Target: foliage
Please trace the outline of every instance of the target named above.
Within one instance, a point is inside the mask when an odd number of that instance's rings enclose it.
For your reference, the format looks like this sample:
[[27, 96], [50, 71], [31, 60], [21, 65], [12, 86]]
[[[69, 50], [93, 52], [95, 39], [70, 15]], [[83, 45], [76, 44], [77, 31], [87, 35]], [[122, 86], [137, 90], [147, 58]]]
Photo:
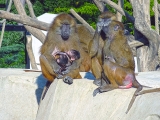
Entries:
[[6, 32], [5, 31], [4, 36], [2, 43], [2, 46], [0, 50], [0, 68], [25, 68], [25, 54], [24, 50], [25, 50], [24, 38], [23, 36], [24, 36], [22, 32]]
[[[95, 28], [98, 15], [100, 14], [100, 12], [96, 6], [92, 3], [92, 0], [31, 0], [32, 4], [33, 4], [33, 8], [36, 16], [40, 16], [42, 14], [47, 12], [57, 14], [62, 12], [66, 12], [70, 14], [69, 10], [72, 8], [85, 20], [94, 28]], [[24, 39], [24, 35], [22, 33], [12, 32], [5, 32], [4, 37], [2, 44], [2, 48], [0, 48], [0, 67], [19, 67], [24, 68], [25, 60], [25, 51], [24, 53], [25, 46], [24, 41], [21, 40]], [[128, 12], [131, 15], [133, 15], [133, 10], [129, 0], [124, 0], [124, 10]], [[133, 24], [128, 21], [123, 15], [123, 22], [126, 28], [132, 33], [133, 29]], [[152, 8], [154, 4], [154, 0], [151, 0], [150, 7], [151, 22], [152, 21], [154, 21], [154, 13], [152, 9]], [[15, 8], [14, 4], [12, 4], [11, 12], [17, 14], [17, 10]], [[108, 9], [114, 13], [117, 11], [108, 5], [106, 5]], [[16, 22], [7, 20], [7, 24], [17, 24]], [[25, 5], [25, 9], [28, 16], [29, 14], [28, 6], [26, 5]], [[0, 0], [0, 4], [2, 4], [6, 2], [6, 0]], [[154, 26], [154, 22], [152, 22], [152, 28], [156, 28]], [[113, 2], [118, 3], [118, 0], [112, 0]], [[158, 0], [158, 3], [160, 3], [160, 0]]]
[[[36, 1], [33, 6], [34, 11], [36, 16], [39, 16], [43, 14], [44, 12], [45, 14], [44, 6], [45, 5], [41, 4], [41, 2], [36, 0]], [[27, 9], [27, 11], [28, 11], [28, 10]], [[28, 12], [28, 14], [29, 14], [29, 13]]]
[[[95, 28], [96, 20], [97, 22], [97, 17], [100, 13], [98, 9], [94, 4], [89, 3], [85, 3], [83, 4], [78, 8], [73, 8], [80, 16], [84, 19], [94, 28]], [[59, 13], [64, 12], [71, 13], [69, 11], [71, 8], [55, 8], [53, 12], [51, 13]]]

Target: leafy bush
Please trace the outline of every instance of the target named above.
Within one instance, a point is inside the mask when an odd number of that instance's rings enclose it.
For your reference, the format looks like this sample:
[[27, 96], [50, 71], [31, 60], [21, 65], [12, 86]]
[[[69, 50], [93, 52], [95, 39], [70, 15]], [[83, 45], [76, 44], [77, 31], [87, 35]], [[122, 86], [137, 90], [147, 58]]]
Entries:
[[3, 68], [25, 68], [25, 54], [24, 50], [25, 52], [24, 36], [22, 32], [6, 32], [5, 31], [4, 36], [2, 43], [2, 47], [0, 49], [0, 67]]

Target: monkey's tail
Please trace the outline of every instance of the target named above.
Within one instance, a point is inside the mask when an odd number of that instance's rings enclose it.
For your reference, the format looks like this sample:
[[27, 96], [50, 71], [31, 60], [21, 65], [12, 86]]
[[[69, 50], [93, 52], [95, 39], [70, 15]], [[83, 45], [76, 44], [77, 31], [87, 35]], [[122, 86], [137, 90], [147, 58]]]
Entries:
[[137, 94], [135, 94], [137, 90], [136, 90], [134, 94], [134, 95], [133, 95], [131, 100], [125, 113], [127, 114], [131, 108], [137, 96], [136, 95]]
[[156, 92], [160, 92], [160, 88], [154, 88], [156, 89], [152, 89], [144, 90], [138, 93], [138, 95], [140, 95], [148, 93]]
[[135, 91], [129, 104], [127, 109], [126, 114], [128, 113], [132, 106], [136, 98], [139, 94], [143, 87], [144, 86], [139, 86], [136, 91]]

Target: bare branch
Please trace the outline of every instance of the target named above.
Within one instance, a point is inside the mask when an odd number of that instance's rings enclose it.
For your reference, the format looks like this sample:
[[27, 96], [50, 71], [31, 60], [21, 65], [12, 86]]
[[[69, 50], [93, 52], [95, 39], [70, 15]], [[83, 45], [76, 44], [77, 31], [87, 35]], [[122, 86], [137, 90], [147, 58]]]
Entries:
[[31, 0], [26, 0], [26, 2], [28, 6], [30, 13], [31, 17], [37, 19], [34, 13], [33, 7], [31, 2], [29, 1]]
[[21, 23], [25, 25], [31, 26], [39, 29], [47, 31], [49, 27], [49, 24], [38, 20], [25, 15], [21, 15], [15, 14], [1, 10], [0, 11], [0, 18], [4, 18], [9, 20], [13, 20], [17, 22], [17, 23]]
[[30, 59], [32, 68], [38, 70], [37, 65], [35, 61], [35, 59], [32, 48], [32, 39], [30, 35], [27, 35], [26, 37], [27, 39], [26, 48]]
[[131, 48], [133, 47], [137, 47], [142, 46], [145, 44], [143, 43], [138, 41], [134, 41], [130, 43], [129, 44]]
[[112, 7], [116, 10], [121, 14], [127, 17], [128, 21], [129, 19], [133, 24], [134, 22], [134, 17], [128, 14], [127, 12], [123, 11], [123, 9], [115, 3], [110, 0], [98, 0], [104, 2]]
[[105, 8], [105, 7], [104, 3], [97, 0], [93, 0], [96, 5], [100, 11], [101, 12], [103, 12]]
[[[117, 10], [116, 17], [117, 15], [117, 20], [120, 21], [122, 21], [122, 16]], [[123, 8], [123, 2], [122, 4], [123, 0], [118, 0], [118, 5]]]
[[[45, 39], [45, 36], [43, 32], [38, 29], [25, 25], [23, 26], [33, 35], [39, 40], [43, 43]], [[26, 15], [27, 16], [22, 4], [21, 4], [20, 0], [13, 0], [14, 2], [14, 4], [17, 10], [20, 15]]]
[[115, 3], [110, 0], [100, 0], [98, 1], [104, 2], [109, 5], [115, 9], [120, 13], [125, 16], [125, 13], [121, 7]]
[[[4, 20], [0, 21], [0, 23], [4, 24], [2, 26], [2, 28], [0, 38], [0, 49], [1, 47], [1, 46], [3, 38], [5, 27], [6, 23], [6, 19], [2, 19]], [[9, 12], [11, 8], [12, 2], [12, 0], [10, 0], [9, 3], [7, 10], [7, 12]]]
[[155, 28], [157, 33], [159, 34], [159, 29], [158, 16], [158, 5], [157, 0], [154, 0], [154, 6], [155, 18]]
[[70, 9], [70, 11], [81, 23], [89, 29], [91, 33], [95, 32], [95, 31], [85, 20], [81, 17], [72, 9]]

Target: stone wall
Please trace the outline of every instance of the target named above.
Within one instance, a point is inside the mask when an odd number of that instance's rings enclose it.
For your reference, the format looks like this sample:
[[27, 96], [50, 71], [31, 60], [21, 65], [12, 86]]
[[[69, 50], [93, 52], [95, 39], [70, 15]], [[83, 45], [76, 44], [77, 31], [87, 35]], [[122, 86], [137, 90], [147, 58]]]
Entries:
[[[93, 80], [88, 80], [93, 78], [92, 74], [87, 74], [81, 73], [85, 79], [74, 80], [74, 83], [71, 85], [66, 84], [61, 80], [57, 80], [52, 84], [47, 93], [45, 97], [41, 102], [38, 110], [38, 107], [42, 91], [44, 86], [46, 82], [45, 78], [41, 74], [41, 72], [26, 72], [21, 69], [0, 69], [0, 120], [62, 120], [158, 120], [160, 115], [160, 92], [147, 94], [137, 97], [135, 102], [127, 115], [125, 112], [132, 96], [136, 88], [126, 89], [119, 89], [96, 95], [98, 96], [92, 97], [93, 90], [97, 88], [93, 83]], [[147, 86], [156, 87], [160, 87], [160, 74], [159, 70], [154, 72], [145, 72], [139, 73], [136, 77], [140, 83]], [[143, 89], [148, 89], [147, 87]], [[84, 76], [88, 75], [88, 77]]]

